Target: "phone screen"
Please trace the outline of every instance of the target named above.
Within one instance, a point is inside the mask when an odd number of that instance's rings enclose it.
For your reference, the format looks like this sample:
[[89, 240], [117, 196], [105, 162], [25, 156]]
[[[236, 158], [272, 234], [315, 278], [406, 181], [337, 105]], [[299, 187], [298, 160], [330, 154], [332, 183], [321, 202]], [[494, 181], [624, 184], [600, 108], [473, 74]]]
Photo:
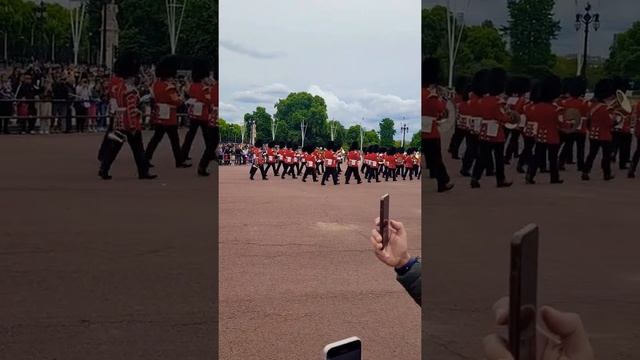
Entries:
[[389, 241], [390, 234], [389, 227], [389, 194], [385, 194], [380, 201], [380, 233], [382, 237], [382, 241], [383, 249], [386, 247]]
[[511, 246], [510, 296], [509, 333], [509, 343], [511, 352], [516, 360], [536, 360], [536, 326], [537, 292], [538, 243], [539, 234], [537, 226], [532, 224], [515, 233]]
[[326, 356], [326, 360], [361, 360], [361, 340], [355, 340], [332, 348], [328, 351]]

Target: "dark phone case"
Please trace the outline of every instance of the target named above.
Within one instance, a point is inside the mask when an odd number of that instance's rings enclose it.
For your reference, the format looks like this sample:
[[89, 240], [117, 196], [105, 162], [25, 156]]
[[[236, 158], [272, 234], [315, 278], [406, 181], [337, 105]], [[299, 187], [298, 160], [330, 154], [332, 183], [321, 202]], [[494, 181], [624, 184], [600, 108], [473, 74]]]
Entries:
[[386, 248], [388, 244], [390, 235], [389, 228], [389, 205], [390, 199], [389, 194], [385, 194], [380, 201], [380, 233], [383, 239], [382, 244], [383, 245], [382, 249]]
[[538, 242], [539, 233], [537, 225], [531, 224], [515, 233], [511, 245], [510, 290], [509, 319], [509, 344], [511, 352], [515, 360], [536, 360], [536, 320], [537, 298], [537, 276]]

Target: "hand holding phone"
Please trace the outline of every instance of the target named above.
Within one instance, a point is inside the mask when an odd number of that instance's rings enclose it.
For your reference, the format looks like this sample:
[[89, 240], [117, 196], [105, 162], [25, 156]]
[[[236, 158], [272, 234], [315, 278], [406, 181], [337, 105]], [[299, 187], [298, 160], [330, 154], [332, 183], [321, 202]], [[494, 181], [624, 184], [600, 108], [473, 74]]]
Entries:
[[361, 351], [362, 353], [362, 345], [361, 340], [357, 337], [352, 337], [329, 344], [324, 347], [324, 360], [361, 360], [362, 358]]
[[380, 231], [379, 231], [382, 237], [382, 249], [386, 248], [389, 242], [390, 234], [389, 211], [389, 203], [390, 199], [389, 194], [386, 194], [380, 198], [380, 219], [379, 223]]

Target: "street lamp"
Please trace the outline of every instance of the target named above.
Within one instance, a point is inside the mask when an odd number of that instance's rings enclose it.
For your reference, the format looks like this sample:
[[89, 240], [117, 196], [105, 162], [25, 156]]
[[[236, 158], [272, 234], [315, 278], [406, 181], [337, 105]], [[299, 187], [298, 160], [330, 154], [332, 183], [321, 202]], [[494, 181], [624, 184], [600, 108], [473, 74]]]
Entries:
[[584, 45], [583, 60], [581, 68], [581, 75], [586, 78], [587, 61], [588, 49], [588, 38], [590, 25], [592, 24], [595, 31], [599, 30], [600, 24], [600, 18], [598, 13], [592, 14], [590, 12], [592, 8], [591, 4], [587, 1], [584, 14], [576, 13], [576, 18], [575, 25], [576, 31], [580, 30], [584, 23], [584, 30], [585, 34], [584, 39]]
[[42, 49], [43, 29], [43, 22], [46, 16], [46, 7], [45, 2], [41, 0], [40, 4], [34, 9], [35, 13], [36, 22], [38, 26], [39, 33], [37, 50], [35, 55], [39, 58], [42, 53]]
[[[405, 135], [408, 131], [409, 129], [405, 122], [401, 128], [402, 136], [402, 145], [403, 149], [405, 145]], [[403, 119], [404, 121], [404, 116]]]

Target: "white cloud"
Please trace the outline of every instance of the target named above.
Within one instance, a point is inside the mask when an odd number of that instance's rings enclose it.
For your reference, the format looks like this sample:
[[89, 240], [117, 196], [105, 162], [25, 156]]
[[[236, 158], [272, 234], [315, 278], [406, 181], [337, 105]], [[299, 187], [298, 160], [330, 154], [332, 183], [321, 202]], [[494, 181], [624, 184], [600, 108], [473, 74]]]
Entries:
[[242, 45], [242, 44], [229, 40], [219, 39], [219, 45], [221, 49], [225, 49], [236, 53], [254, 58], [261, 59], [273, 59], [282, 57], [286, 56], [286, 53], [279, 51], [275, 51], [271, 52], [267, 51], [262, 51]]

